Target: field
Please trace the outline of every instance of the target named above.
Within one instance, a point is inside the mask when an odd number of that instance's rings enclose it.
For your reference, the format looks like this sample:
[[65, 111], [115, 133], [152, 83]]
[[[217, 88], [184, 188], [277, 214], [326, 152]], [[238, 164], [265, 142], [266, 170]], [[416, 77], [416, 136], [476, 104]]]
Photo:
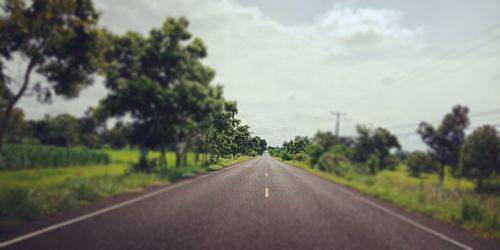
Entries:
[[97, 150], [92, 150], [81, 147], [68, 148], [43, 145], [6, 144], [0, 152], [0, 170], [9, 170], [24, 169], [48, 167], [65, 167], [79, 165], [85, 165], [108, 164], [110, 160], [109, 155], [104, 152]]
[[458, 225], [466, 229], [480, 233], [488, 237], [500, 239], [500, 197], [492, 194], [478, 194], [473, 191], [475, 187], [474, 183], [466, 179], [457, 180], [447, 173], [443, 187], [439, 187], [437, 176], [425, 174], [420, 178], [409, 177], [405, 167], [400, 165], [396, 171], [383, 171], [374, 176], [353, 174], [344, 178], [309, 167], [308, 163], [297, 161], [285, 161], [290, 165], [295, 166], [327, 179], [353, 188], [364, 193], [390, 202], [407, 209]]
[[[137, 161], [139, 154], [138, 150], [104, 150], [109, 155], [111, 163], [104, 165], [78, 165], [70, 167], [42, 168], [0, 171], [0, 225], [12, 224], [24, 220], [31, 220], [52, 213], [85, 205], [100, 199], [122, 193], [139, 191], [146, 186], [167, 184], [178, 179], [190, 177], [207, 171], [216, 170], [229, 165], [246, 160], [250, 158], [245, 156], [231, 159], [222, 159], [219, 164], [212, 165], [207, 168], [195, 166], [193, 153], [188, 154], [188, 166], [180, 169], [175, 169], [175, 152], [167, 152], [169, 168], [159, 173], [137, 173], [130, 171], [132, 163]], [[152, 152], [147, 156], [151, 159], [159, 156], [159, 152]]]

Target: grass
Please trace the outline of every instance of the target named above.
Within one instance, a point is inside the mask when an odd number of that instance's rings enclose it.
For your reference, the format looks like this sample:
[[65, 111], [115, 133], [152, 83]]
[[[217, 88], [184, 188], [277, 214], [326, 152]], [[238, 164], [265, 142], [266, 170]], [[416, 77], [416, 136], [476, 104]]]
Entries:
[[[211, 165], [207, 167], [195, 166], [194, 153], [189, 153], [187, 167], [175, 169], [175, 155], [172, 151], [167, 154], [169, 169], [153, 173], [135, 173], [130, 171], [132, 163], [138, 160], [139, 152], [132, 150], [106, 150], [111, 159], [111, 163], [107, 165], [81, 166], [0, 171], [0, 225], [16, 224], [21, 221], [30, 220], [53, 213], [89, 204], [103, 198], [123, 193], [139, 191], [147, 186], [158, 185], [164, 185], [182, 178], [189, 178], [201, 173], [217, 170], [230, 165], [250, 159], [252, 157], [244, 156], [229, 159], [221, 159], [220, 163]], [[159, 152], [150, 152], [149, 158], [159, 157]]]
[[310, 167], [306, 162], [292, 161], [285, 161], [290, 165], [301, 168], [307, 171], [324, 178], [355, 189], [371, 196], [385, 200], [403, 208], [454, 224], [483, 235], [490, 238], [500, 239], [500, 196], [488, 194], [478, 194], [474, 192], [475, 185], [472, 181], [463, 179], [457, 180], [447, 173], [444, 185], [439, 187], [437, 175], [425, 174], [420, 178], [410, 177], [404, 166], [400, 166], [394, 171], [383, 171], [373, 176], [369, 175], [357, 174], [351, 171], [345, 178]]

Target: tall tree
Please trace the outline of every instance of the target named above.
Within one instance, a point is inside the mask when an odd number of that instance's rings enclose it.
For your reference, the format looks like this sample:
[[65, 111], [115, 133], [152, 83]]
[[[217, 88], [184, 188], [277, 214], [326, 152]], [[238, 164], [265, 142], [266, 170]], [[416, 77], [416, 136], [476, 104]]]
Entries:
[[[91, 0], [6, 0], [1, 3], [2, 12], [0, 16], [0, 92], [3, 114], [0, 121], [0, 149], [1, 149], [8, 124], [14, 107], [24, 95], [37, 95], [40, 101], [49, 101], [52, 94], [61, 95], [68, 98], [76, 97], [81, 89], [93, 83], [92, 73], [97, 70], [99, 50], [98, 33], [96, 26], [98, 15]], [[23, 75], [18, 78], [6, 73], [5, 66], [16, 59], [25, 63]], [[33, 83], [31, 79], [34, 73], [44, 78], [46, 82]]]
[[438, 170], [440, 184], [444, 182], [445, 166], [448, 165], [455, 171], [457, 166], [458, 166], [460, 151], [465, 139], [465, 130], [469, 125], [469, 121], [468, 114], [469, 110], [466, 106], [456, 105], [452, 110], [452, 112], [445, 115], [439, 127], [436, 129], [431, 125], [425, 122], [420, 123], [417, 132], [425, 143], [429, 146], [429, 152], [432, 157], [440, 163], [439, 172]]
[[[111, 92], [101, 103], [99, 108], [101, 116], [107, 117], [111, 116], [120, 117], [128, 114], [133, 118], [137, 137], [143, 147], [158, 146], [161, 150], [163, 159], [165, 155], [165, 145], [172, 142], [176, 143], [176, 166], [183, 166], [187, 144], [195, 130], [197, 123], [201, 122], [212, 106], [209, 84], [215, 75], [213, 70], [203, 65], [200, 60], [206, 56], [206, 49], [202, 41], [197, 38], [193, 39], [187, 29], [189, 24], [186, 18], [167, 18], [162, 27], [152, 29], [147, 37], [131, 32], [123, 36], [108, 34], [109, 40], [112, 45], [106, 53], [106, 62], [105, 66], [106, 80], [105, 84]], [[147, 154], [143, 153], [140, 157], [144, 160]]]
[[500, 154], [500, 139], [497, 134], [497, 131], [493, 126], [485, 125], [475, 130], [471, 135], [467, 137], [462, 149], [460, 165], [461, 172], [464, 176], [473, 178], [477, 180], [476, 190], [481, 190], [483, 186], [483, 179], [487, 178], [494, 172], [500, 173], [500, 166], [499, 162]]

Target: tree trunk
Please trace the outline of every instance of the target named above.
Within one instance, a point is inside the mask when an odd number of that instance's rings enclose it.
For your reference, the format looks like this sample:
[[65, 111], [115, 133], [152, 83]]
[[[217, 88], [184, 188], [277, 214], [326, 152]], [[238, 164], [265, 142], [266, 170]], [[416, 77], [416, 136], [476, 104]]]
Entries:
[[479, 176], [477, 179], [477, 182], [476, 191], [481, 191], [483, 187], [482, 183], [483, 185], [482, 180], [483, 178]]
[[185, 166], [185, 159], [184, 155], [185, 153], [186, 143], [184, 142], [177, 142], [176, 145], [176, 166], [177, 168]]
[[9, 101], [4, 114], [3, 115], [0, 126], [0, 150], [2, 149], [3, 145], [4, 137], [6, 133], [7, 126], [13, 109], [19, 100], [25, 92], [29, 84], [31, 72], [32, 72], [34, 65], [34, 61], [30, 61], [25, 72], [24, 79], [23, 83], [21, 88], [15, 96], [10, 100]]
[[166, 155], [165, 149], [163, 145], [160, 148], [161, 155], [160, 156], [161, 165], [162, 169], [167, 169], [168, 165], [168, 161]]
[[438, 172], [439, 176], [439, 184], [442, 185], [443, 185], [444, 181], [445, 166], [444, 164], [440, 164], [439, 173]]
[[197, 163], [199, 163], [200, 157], [200, 150], [197, 150], [195, 154], [195, 161], [196, 165], [200, 165]]

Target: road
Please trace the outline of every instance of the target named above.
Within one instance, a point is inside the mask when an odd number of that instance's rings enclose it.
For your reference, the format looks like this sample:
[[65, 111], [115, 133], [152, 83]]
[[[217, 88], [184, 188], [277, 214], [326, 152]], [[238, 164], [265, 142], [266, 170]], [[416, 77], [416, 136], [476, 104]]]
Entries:
[[499, 242], [485, 239], [448, 224], [406, 212], [389, 204], [362, 195], [357, 192], [278, 161], [267, 155], [255, 159], [215, 173], [176, 183], [162, 190], [149, 193], [150, 197], [144, 197], [124, 205], [58, 228], [26, 239], [6, 247], [6, 249], [192, 249], [469, 249], [499, 249]]

